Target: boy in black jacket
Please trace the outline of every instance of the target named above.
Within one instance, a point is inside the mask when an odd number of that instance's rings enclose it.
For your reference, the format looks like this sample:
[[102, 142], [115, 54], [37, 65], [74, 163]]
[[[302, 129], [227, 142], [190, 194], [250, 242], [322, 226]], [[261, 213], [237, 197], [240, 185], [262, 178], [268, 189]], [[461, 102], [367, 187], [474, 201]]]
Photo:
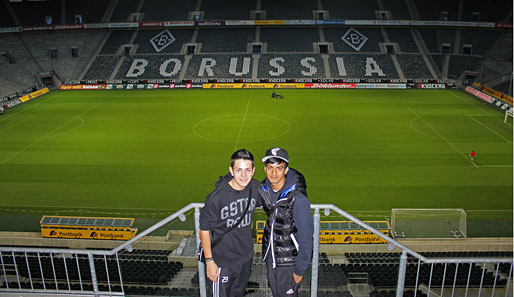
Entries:
[[[235, 152], [231, 158], [230, 174], [220, 178], [215, 184], [216, 188], [207, 198], [200, 215], [200, 235], [206, 263], [206, 274], [208, 281], [208, 296], [219, 297], [239, 297], [243, 296], [250, 276], [254, 253], [251, 229], [255, 207], [260, 205], [260, 198], [257, 188], [259, 181], [252, 179], [255, 169], [253, 155], [244, 148]], [[223, 235], [222, 239], [212, 250], [211, 242]], [[237, 224], [239, 220], [242, 220], [236, 228], [225, 234], [233, 225]], [[248, 203], [250, 203], [247, 211], [245, 212]], [[254, 190], [250, 191], [251, 186]]]
[[303, 275], [311, 260], [313, 244], [313, 221], [309, 201], [307, 196], [305, 179], [301, 173], [289, 167], [289, 156], [286, 150], [279, 148], [272, 148], [267, 151], [265, 156], [262, 160], [265, 164], [266, 179], [258, 189], [262, 197], [263, 208], [268, 217], [264, 231], [262, 249], [267, 268], [268, 281], [274, 297], [299, 296], [299, 288]]

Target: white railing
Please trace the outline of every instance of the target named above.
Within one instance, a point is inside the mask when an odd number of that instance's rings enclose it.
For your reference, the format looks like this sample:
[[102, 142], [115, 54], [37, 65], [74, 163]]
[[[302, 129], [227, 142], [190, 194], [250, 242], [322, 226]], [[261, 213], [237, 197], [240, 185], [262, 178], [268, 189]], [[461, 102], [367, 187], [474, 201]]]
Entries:
[[[111, 250], [86, 250], [33, 248], [0, 247], [0, 260], [1, 268], [0, 283], [3, 282], [0, 292], [55, 293], [70, 295], [113, 296], [124, 296], [123, 274], [121, 269], [119, 253], [125, 250], [132, 252], [134, 243], [176, 219], [186, 221], [186, 213], [194, 210], [195, 229], [198, 230], [200, 213], [203, 203], [192, 203], [145, 230], [133, 238]], [[326, 216], [333, 211], [387, 241], [391, 251], [397, 248], [401, 253], [397, 270], [396, 297], [403, 296], [405, 287], [414, 288], [414, 297], [421, 288], [427, 289], [428, 296], [440, 285], [441, 290], [439, 296], [451, 289], [451, 297], [455, 296], [456, 288], [464, 289], [466, 297], [471, 288], [478, 291], [478, 297], [482, 296], [483, 288], [491, 289], [491, 296], [499, 296], [499, 286], [506, 297], [511, 296], [512, 270], [513, 258], [428, 258], [412, 250], [368, 225], [332, 204], [314, 204], [310, 206], [314, 211], [314, 240], [311, 279], [311, 297], [318, 297], [319, 240], [321, 209]], [[202, 297], [206, 296], [204, 264], [198, 261], [200, 294]], [[479, 285], [475, 283], [478, 269], [481, 274]], [[423, 273], [430, 267], [429, 277]], [[506, 269], [502, 265], [507, 265], [508, 272], [501, 272]], [[200, 236], [196, 234], [197, 244]], [[465, 278], [466, 284], [462, 285]]]

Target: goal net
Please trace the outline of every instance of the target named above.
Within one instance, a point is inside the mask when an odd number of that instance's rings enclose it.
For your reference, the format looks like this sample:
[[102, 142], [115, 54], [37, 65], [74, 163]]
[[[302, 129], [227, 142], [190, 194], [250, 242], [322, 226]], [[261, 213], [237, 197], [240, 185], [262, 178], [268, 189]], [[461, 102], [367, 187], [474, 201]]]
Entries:
[[505, 114], [504, 123], [506, 123], [508, 119], [508, 117], [514, 118], [513, 113], [514, 108], [511, 108], [507, 110], [506, 109]]
[[466, 212], [462, 209], [412, 209], [399, 208], [392, 209], [391, 218], [391, 234], [397, 238], [466, 238], [467, 234], [466, 217]]

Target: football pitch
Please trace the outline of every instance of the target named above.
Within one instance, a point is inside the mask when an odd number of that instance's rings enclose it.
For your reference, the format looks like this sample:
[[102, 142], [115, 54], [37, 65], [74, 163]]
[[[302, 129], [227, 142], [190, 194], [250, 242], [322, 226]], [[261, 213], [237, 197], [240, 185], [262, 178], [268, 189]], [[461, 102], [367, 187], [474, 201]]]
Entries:
[[[291, 159], [290, 166], [301, 171], [306, 177], [311, 203], [331, 203], [361, 219], [389, 219], [392, 208], [462, 208], [467, 212], [469, 236], [512, 236], [513, 182], [513, 121], [503, 122], [503, 114], [460, 91], [446, 90], [279, 90], [285, 99], [271, 99], [271, 90], [138, 90], [56, 91], [22, 105], [0, 116], [0, 230], [37, 230], [41, 215], [74, 215], [116, 217], [134, 217], [142, 221], [162, 218], [193, 202], [203, 202], [219, 176], [228, 173], [229, 157], [238, 148], [248, 148], [256, 158], [256, 179], [264, 179], [263, 163], [259, 161], [268, 148], [278, 146], [288, 149]], [[467, 157], [473, 149], [477, 154], [474, 162]]]

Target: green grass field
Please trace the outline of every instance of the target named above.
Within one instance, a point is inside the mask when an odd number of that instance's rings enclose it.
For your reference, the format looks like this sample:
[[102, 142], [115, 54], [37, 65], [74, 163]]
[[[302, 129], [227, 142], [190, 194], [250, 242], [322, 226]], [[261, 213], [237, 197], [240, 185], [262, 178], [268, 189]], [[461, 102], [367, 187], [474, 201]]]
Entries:
[[[503, 114], [459, 91], [441, 90], [283, 90], [284, 100], [270, 99], [271, 90], [114, 90], [110, 91], [56, 91], [28, 103], [0, 116], [0, 186], [2, 230], [17, 230], [26, 225], [37, 229], [41, 214], [118, 216], [144, 218], [162, 218], [192, 202], [203, 202], [218, 176], [228, 172], [229, 157], [234, 150], [246, 147], [260, 160], [267, 148], [278, 146], [288, 149], [291, 157], [291, 166], [303, 172], [307, 180], [309, 196], [312, 203], [332, 203], [362, 219], [389, 218], [392, 208], [464, 208], [475, 224], [469, 224], [471, 236], [498, 235], [512, 237], [513, 182], [513, 132], [512, 119], [506, 125], [503, 121]], [[264, 178], [263, 165], [258, 160], [255, 178]], [[467, 156], [474, 149], [478, 152], [474, 163]]]

